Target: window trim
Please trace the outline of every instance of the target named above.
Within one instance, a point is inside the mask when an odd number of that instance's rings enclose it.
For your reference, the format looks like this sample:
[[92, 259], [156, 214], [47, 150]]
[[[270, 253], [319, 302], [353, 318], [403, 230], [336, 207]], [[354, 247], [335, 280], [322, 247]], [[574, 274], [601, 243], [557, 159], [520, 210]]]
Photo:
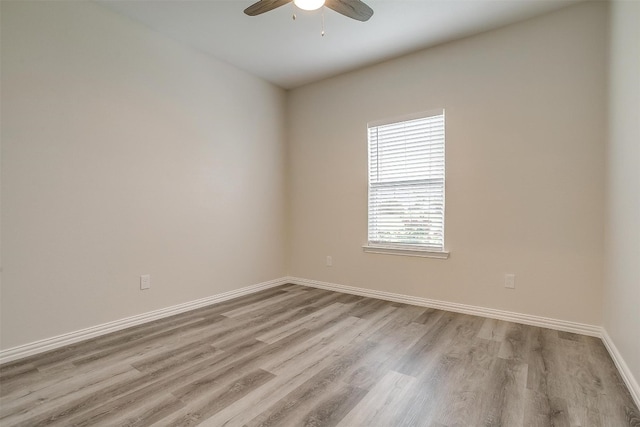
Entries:
[[[385, 243], [369, 241], [369, 222], [370, 218], [369, 205], [370, 189], [369, 172], [370, 162], [368, 157], [367, 164], [367, 244], [362, 246], [364, 252], [368, 253], [394, 255], [441, 259], [448, 259], [450, 254], [445, 245], [446, 191], [446, 118], [444, 123], [445, 131], [445, 139], [443, 142], [443, 147], [445, 151], [445, 168], [443, 178], [443, 193], [442, 197], [443, 205], [442, 229], [443, 233], [443, 249], [441, 250], [418, 245], [405, 245], [394, 243]], [[367, 123], [367, 135], [370, 128], [441, 115], [445, 115], [445, 108], [438, 108], [391, 118], [372, 121]], [[367, 136], [367, 156], [370, 155], [369, 137]]]
[[436, 251], [429, 249], [422, 249], [418, 246], [412, 247], [396, 245], [370, 244], [362, 246], [364, 252], [368, 253], [381, 254], [398, 255], [428, 258], [443, 259], [449, 259], [450, 251]]

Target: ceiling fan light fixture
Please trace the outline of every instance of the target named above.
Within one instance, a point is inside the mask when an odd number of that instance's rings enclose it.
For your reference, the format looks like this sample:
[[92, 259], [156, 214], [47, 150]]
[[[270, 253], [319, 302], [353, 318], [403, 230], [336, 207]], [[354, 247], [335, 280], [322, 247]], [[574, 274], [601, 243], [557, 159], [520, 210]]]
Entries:
[[373, 10], [361, 0], [269, 0], [259, 0], [245, 9], [244, 13], [249, 16], [256, 16], [283, 6], [292, 2], [299, 8], [305, 10], [315, 10], [319, 9], [323, 6], [347, 17], [359, 21], [364, 22], [370, 19], [373, 14]]
[[303, 10], [311, 11], [316, 10], [320, 8], [325, 4], [325, 0], [294, 0], [294, 4], [299, 8]]

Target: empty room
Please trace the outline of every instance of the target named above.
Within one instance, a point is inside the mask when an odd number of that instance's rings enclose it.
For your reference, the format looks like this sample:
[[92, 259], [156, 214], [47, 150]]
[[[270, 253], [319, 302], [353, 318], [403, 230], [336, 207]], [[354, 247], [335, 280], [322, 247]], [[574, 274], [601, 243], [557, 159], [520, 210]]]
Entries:
[[0, 426], [381, 426], [567, 426], [640, 427], [640, 0], [532, 0], [0, 0], [0, 175]]

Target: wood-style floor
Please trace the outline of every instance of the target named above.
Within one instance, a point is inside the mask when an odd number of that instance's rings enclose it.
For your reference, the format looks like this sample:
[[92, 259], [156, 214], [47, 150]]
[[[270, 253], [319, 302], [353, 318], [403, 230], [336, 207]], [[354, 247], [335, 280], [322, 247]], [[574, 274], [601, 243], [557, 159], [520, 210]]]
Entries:
[[150, 426], [368, 426], [640, 426], [640, 414], [600, 339], [465, 315], [292, 285], [287, 285], [167, 318], [18, 361], [0, 367], [0, 426]]

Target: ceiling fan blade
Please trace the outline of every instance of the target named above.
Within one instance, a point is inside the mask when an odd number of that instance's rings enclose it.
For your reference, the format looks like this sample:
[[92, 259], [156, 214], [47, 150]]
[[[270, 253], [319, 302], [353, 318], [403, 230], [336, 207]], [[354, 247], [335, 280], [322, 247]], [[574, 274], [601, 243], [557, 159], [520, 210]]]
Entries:
[[373, 14], [373, 10], [363, 2], [359, 0], [326, 0], [325, 6], [347, 17], [363, 22], [368, 20]]
[[260, 0], [253, 4], [244, 10], [244, 13], [250, 16], [255, 16], [272, 10], [291, 2], [293, 0]]

